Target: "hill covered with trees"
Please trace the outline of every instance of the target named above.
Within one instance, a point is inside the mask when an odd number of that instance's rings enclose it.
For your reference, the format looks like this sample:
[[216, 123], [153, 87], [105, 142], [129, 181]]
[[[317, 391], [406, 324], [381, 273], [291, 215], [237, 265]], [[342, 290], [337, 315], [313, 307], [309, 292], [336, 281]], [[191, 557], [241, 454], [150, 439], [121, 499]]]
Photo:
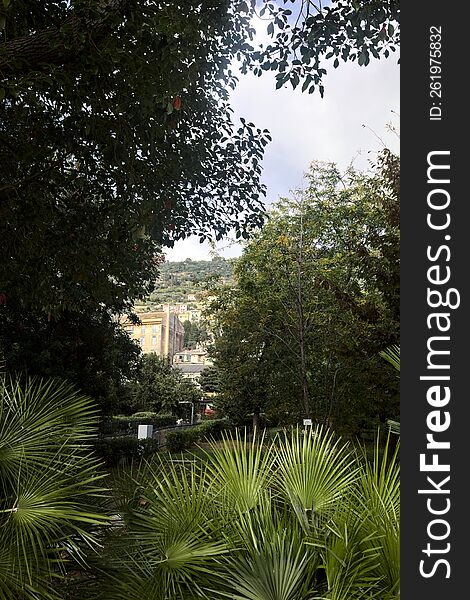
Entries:
[[215, 284], [227, 284], [233, 281], [233, 270], [236, 259], [225, 259], [221, 257], [217, 257], [210, 260], [194, 261], [190, 258], [177, 262], [166, 262], [161, 265], [159, 277], [156, 281], [154, 291], [142, 302], [136, 307], [158, 308], [159, 305], [165, 304], [188, 303], [195, 302], [194, 297], [198, 298], [201, 293], [208, 290]]

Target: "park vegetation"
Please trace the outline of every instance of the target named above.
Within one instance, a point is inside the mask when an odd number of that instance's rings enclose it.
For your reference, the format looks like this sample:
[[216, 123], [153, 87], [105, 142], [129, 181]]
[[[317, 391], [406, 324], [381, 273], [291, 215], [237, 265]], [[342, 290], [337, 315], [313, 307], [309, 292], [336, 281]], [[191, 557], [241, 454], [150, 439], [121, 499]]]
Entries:
[[212, 351], [221, 382], [218, 406], [222, 413], [239, 422], [251, 413], [255, 425], [261, 413], [267, 413], [278, 422], [297, 422], [306, 417], [356, 435], [365, 429], [373, 429], [398, 415], [399, 406], [397, 377], [380, 356], [381, 351], [399, 342], [399, 158], [384, 150], [372, 173], [360, 173], [351, 169], [342, 174], [334, 164], [312, 163], [303, 188], [291, 198], [283, 198], [275, 204], [264, 227], [248, 243], [234, 270], [235, 285], [222, 287], [211, 305], [215, 339]]
[[[351, 434], [397, 416], [396, 374], [379, 353], [398, 342], [398, 158], [384, 152], [373, 174], [339, 173], [334, 165], [313, 164], [305, 191], [281, 201], [269, 215], [263, 205], [262, 159], [271, 134], [244, 119], [234, 122], [229, 93], [238, 83], [232, 66], [237, 60], [242, 72], [273, 77], [273, 89], [288, 85], [324, 95], [327, 70], [350, 60], [362, 67], [395, 51], [399, 42], [399, 2], [334, 0], [325, 7], [306, 0], [178, 0], [174, 2], [155, 0], [0, 0], [0, 371], [0, 598], [7, 600], [184, 600], [230, 598], [241, 600], [396, 600], [399, 596], [399, 527], [398, 445], [377, 442], [370, 458], [329, 427]], [[218, 411], [227, 419], [203, 423], [195, 434], [170, 438], [174, 450], [186, 450], [195, 440], [202, 446], [197, 457], [156, 453], [152, 441], [99, 451], [98, 430], [120, 410], [164, 421], [177, 415], [179, 406], [201, 394], [158, 357], [145, 357], [121, 328], [118, 320], [154, 292], [163, 259], [162, 249], [190, 235], [218, 241], [229, 232], [248, 242], [229, 289], [220, 290], [212, 308], [215, 368], [203, 378], [204, 393], [216, 394]], [[253, 19], [260, 17], [270, 41], [262, 48], [255, 45]], [[261, 416], [285, 425], [280, 432], [261, 433]], [[319, 425], [289, 428], [309, 416]], [[252, 418], [253, 431], [233, 429]]]

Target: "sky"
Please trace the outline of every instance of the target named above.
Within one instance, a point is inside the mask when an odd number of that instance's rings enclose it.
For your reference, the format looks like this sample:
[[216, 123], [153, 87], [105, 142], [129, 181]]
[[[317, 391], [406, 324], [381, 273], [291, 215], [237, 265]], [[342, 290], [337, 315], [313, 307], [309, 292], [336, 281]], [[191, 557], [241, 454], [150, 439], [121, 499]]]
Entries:
[[[236, 90], [232, 93], [232, 104], [235, 122], [241, 117], [253, 122], [258, 128], [270, 130], [273, 140], [265, 149], [262, 180], [267, 186], [266, 205], [288, 195], [291, 190], [301, 187], [303, 176], [312, 160], [334, 161], [343, 170], [352, 163], [358, 170], [368, 170], [369, 160], [385, 146], [399, 153], [399, 137], [390, 127], [399, 129], [399, 104], [400, 94], [398, 57], [396, 53], [387, 59], [372, 60], [367, 67], [360, 67], [355, 63], [342, 63], [337, 69], [329, 68], [324, 80], [325, 92], [323, 99], [318, 93], [310, 94], [301, 92], [301, 85], [294, 91], [289, 84], [279, 90], [275, 90], [275, 78], [269, 72], [260, 77], [250, 75], [240, 75]], [[211, 258], [208, 243], [200, 244], [198, 238], [194, 236], [176, 243], [174, 247], [165, 252], [168, 261], [177, 261], [189, 258], [193, 260], [206, 260]], [[240, 256], [243, 246], [223, 239], [217, 246], [217, 252], [226, 258]]]

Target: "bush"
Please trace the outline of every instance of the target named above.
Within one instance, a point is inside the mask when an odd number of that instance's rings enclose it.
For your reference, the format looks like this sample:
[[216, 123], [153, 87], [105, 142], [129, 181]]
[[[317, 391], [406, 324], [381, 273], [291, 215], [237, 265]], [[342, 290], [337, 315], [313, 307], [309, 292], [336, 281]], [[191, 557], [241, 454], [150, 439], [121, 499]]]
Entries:
[[94, 445], [94, 449], [97, 455], [103, 460], [107, 467], [113, 467], [126, 461], [138, 460], [152, 455], [157, 452], [159, 448], [159, 444], [157, 440], [150, 438], [140, 440], [132, 437], [115, 437], [117, 438], [100, 439], [95, 441]]
[[194, 428], [177, 430], [169, 432], [166, 437], [166, 446], [167, 450], [171, 453], [177, 453], [182, 452], [186, 450], [190, 447], [198, 440], [197, 427]]
[[167, 450], [171, 453], [175, 453], [182, 452], [188, 449], [197, 442], [206, 438], [220, 439], [223, 431], [231, 428], [229, 421], [225, 419], [219, 419], [217, 420], [207, 420], [196, 426], [191, 428], [172, 431], [167, 434], [166, 441]]
[[123, 415], [113, 416], [102, 421], [100, 425], [100, 433], [106, 435], [113, 435], [136, 434], [138, 425], [141, 424], [149, 424], [153, 425], [155, 429], [175, 426], [176, 422], [176, 416], [166, 413], [159, 414], [151, 412], [139, 412], [129, 416]]
[[233, 429], [228, 419], [214, 419], [210, 420], [204, 421], [196, 428], [199, 435], [199, 439], [204, 439], [202, 438], [209, 437], [215, 439], [220, 439], [222, 436], [222, 432], [226, 430]]
[[132, 419], [136, 419], [142, 424], [152, 424], [156, 428], [170, 427], [175, 426], [176, 422], [176, 416], [169, 413], [158, 413], [160, 414], [149, 412], [137, 412], [132, 415]]

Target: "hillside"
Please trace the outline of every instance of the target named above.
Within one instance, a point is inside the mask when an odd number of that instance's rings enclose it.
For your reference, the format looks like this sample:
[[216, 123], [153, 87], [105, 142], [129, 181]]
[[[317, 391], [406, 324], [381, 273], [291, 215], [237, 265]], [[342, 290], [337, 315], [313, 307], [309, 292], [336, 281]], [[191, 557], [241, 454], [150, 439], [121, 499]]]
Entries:
[[155, 291], [143, 302], [138, 304], [135, 308], [157, 309], [164, 304], [174, 304], [183, 303], [196, 306], [199, 294], [217, 283], [228, 283], [232, 282], [234, 263], [236, 259], [226, 259], [217, 257], [211, 260], [194, 261], [189, 258], [180, 262], [166, 262], [161, 266], [160, 275], [155, 284]]

